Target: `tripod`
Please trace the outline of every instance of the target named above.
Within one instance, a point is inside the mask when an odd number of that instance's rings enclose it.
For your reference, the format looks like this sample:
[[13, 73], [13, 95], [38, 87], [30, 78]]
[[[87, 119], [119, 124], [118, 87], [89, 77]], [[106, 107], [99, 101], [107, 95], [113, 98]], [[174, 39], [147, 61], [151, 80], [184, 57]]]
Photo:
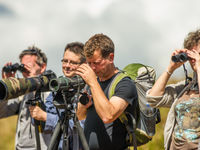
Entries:
[[[72, 117], [73, 119], [74, 124], [73, 128], [72, 133], [73, 131], [73, 150], [79, 150], [79, 136], [82, 143], [83, 149], [85, 150], [89, 150], [89, 147], [85, 138], [82, 127], [81, 127], [79, 122], [76, 116], [74, 109], [76, 106], [78, 99], [79, 91], [78, 94], [74, 95], [73, 92], [66, 91], [62, 90], [62, 91], [57, 93], [55, 96], [54, 100], [54, 104], [56, 107], [57, 108], [61, 108], [64, 109], [64, 113], [63, 111], [59, 116], [59, 120], [56, 126], [49, 145], [48, 150], [57, 150], [59, 145], [60, 139], [61, 141], [61, 137], [63, 134], [63, 150], [69, 150], [69, 133], [68, 135], [69, 121]], [[58, 109], [57, 110], [58, 115], [59, 113]], [[64, 104], [62, 104], [63, 102], [64, 100]], [[73, 97], [70, 96], [73, 95]]]
[[[34, 120], [35, 132], [36, 140], [37, 150], [41, 150], [40, 135], [41, 132], [42, 134], [45, 124], [45, 122], [34, 119], [32, 120]], [[40, 107], [43, 110], [45, 110], [45, 106], [43, 101], [42, 100], [41, 95], [41, 91], [39, 90], [38, 89], [35, 93], [35, 97], [32, 99], [28, 99], [30, 100], [26, 101], [26, 104], [32, 106], [36, 106], [36, 105]]]

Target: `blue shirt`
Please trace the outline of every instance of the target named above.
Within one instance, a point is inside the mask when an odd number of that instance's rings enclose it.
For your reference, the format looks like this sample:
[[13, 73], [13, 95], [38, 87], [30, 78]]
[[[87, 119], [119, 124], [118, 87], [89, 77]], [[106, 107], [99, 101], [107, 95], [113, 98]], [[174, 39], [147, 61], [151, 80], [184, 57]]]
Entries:
[[[53, 95], [51, 92], [48, 97], [46, 99], [45, 105], [46, 107], [47, 117], [44, 130], [52, 131], [52, 134], [56, 126], [59, 119], [59, 117], [57, 113], [56, 108], [53, 104]], [[70, 119], [69, 122], [68, 135], [69, 135], [71, 139], [72, 138], [73, 130], [72, 131], [74, 124], [73, 119]], [[63, 138], [62, 137], [59, 145], [59, 149], [62, 149]], [[84, 128], [84, 120], [80, 120], [82, 121], [79, 121], [82, 128]], [[60, 114], [66, 110], [63, 109], [58, 109], [60, 115], [62, 115]], [[72, 148], [72, 144], [70, 144], [71, 150]], [[71, 140], [70, 143], [72, 142]]]

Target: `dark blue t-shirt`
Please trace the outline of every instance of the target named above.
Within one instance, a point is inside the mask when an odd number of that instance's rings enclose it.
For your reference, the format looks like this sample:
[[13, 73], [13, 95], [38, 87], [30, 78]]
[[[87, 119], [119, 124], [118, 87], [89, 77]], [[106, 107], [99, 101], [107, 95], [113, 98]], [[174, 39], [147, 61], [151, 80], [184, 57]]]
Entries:
[[[100, 117], [98, 115], [95, 109], [94, 105], [90, 106], [87, 111], [87, 116], [85, 122], [84, 132], [88, 143], [90, 148], [90, 150], [124, 150], [127, 146], [126, 142], [126, 138], [127, 132], [125, 126], [121, 123], [119, 119], [117, 119], [113, 122], [112, 123], [104, 124]], [[119, 82], [116, 87], [115, 90], [114, 96], [117, 96], [126, 100], [129, 104], [125, 111], [128, 111], [132, 112], [134, 111], [137, 99], [137, 93], [136, 88], [134, 83], [130, 78], [126, 77]], [[102, 82], [98, 81], [102, 89], [107, 97], [108, 97], [108, 90], [110, 85], [116, 74], [114, 76], [107, 80]]]

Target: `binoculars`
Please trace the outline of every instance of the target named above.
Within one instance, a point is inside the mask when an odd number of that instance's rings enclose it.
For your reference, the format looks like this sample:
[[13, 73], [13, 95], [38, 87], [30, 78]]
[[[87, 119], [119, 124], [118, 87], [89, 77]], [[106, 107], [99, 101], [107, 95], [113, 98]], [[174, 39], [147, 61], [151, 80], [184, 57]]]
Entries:
[[171, 60], [174, 62], [183, 62], [189, 60], [189, 58], [186, 53], [182, 52], [184, 53], [182, 53], [172, 56]]
[[8, 72], [6, 73], [11, 72], [16, 72], [18, 69], [20, 72], [24, 72], [25, 70], [24, 65], [22, 64], [18, 65], [20, 64], [16, 63], [15, 64], [7, 66], [4, 66], [3, 68], [3, 72]]

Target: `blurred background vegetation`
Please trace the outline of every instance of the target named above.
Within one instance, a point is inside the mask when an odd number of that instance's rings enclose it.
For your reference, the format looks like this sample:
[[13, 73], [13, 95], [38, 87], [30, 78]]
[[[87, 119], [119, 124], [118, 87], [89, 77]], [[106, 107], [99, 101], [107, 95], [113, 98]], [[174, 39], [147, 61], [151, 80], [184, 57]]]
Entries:
[[0, 143], [0, 150], [14, 150], [15, 135], [16, 127], [17, 120], [17, 116], [11, 116], [13, 117], [9, 117], [4, 119], [0, 119], [0, 140], [1, 138]]
[[170, 108], [160, 108], [161, 118], [161, 122], [156, 125], [156, 133], [153, 137], [152, 141], [151, 141], [144, 145], [139, 147], [138, 150], [164, 150], [164, 128], [167, 116], [169, 109]]
[[[8, 118], [2, 119], [0, 119], [0, 150], [14, 150], [15, 135], [17, 119], [17, 116], [13, 116]], [[168, 112], [169, 109], [167, 108], [162, 108], [160, 109], [161, 113], [161, 121], [160, 123], [156, 125], [156, 133], [152, 140], [147, 144], [139, 147], [138, 150], [164, 150], [164, 143], [163, 138], [164, 140], [163, 133], [164, 127], [166, 119]]]

